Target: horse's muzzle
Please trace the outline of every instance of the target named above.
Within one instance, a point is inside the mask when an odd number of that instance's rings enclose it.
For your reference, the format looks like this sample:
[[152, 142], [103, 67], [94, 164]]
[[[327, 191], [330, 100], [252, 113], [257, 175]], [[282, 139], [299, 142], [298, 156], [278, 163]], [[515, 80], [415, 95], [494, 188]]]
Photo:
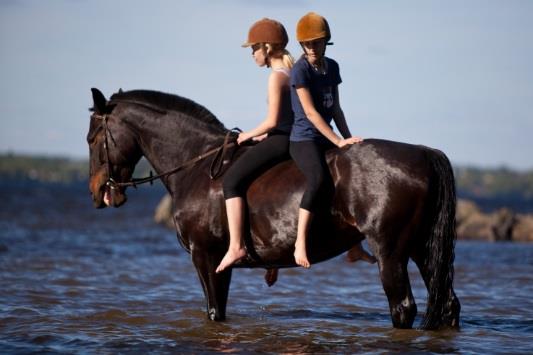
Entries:
[[127, 197], [124, 191], [123, 187], [114, 186], [105, 182], [100, 179], [91, 179], [90, 188], [91, 193], [94, 207], [98, 209], [109, 207], [119, 207], [127, 201]]
[[109, 207], [111, 206], [116, 208], [121, 206], [127, 201], [127, 197], [124, 192], [124, 188], [120, 188], [107, 184], [104, 187], [104, 192], [102, 197], [102, 201], [104, 205], [104, 207], [108, 206]]

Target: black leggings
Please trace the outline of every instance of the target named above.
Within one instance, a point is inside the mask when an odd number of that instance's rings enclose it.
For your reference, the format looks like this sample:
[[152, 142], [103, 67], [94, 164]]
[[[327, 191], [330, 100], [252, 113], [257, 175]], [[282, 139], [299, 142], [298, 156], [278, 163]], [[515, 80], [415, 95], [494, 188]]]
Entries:
[[329, 168], [326, 161], [325, 154], [326, 149], [330, 148], [330, 145], [321, 144], [314, 141], [304, 141], [298, 142], [290, 141], [290, 154], [294, 161], [305, 177], [307, 185], [299, 207], [314, 213], [326, 211], [330, 208], [334, 192], [334, 185]]
[[289, 136], [284, 134], [270, 135], [264, 140], [252, 147], [239, 158], [228, 170], [224, 176], [223, 181], [223, 188], [224, 198], [228, 199], [236, 197], [245, 197], [247, 189], [254, 179], [264, 172], [278, 163], [290, 158], [289, 151]]

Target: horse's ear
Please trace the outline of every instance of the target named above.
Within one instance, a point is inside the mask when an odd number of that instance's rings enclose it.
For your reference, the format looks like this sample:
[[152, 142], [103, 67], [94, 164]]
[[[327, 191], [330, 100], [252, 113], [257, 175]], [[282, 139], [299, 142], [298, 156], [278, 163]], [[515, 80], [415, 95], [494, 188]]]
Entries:
[[102, 93], [101, 91], [96, 88], [91, 88], [93, 99], [94, 104], [93, 107], [94, 112], [95, 112], [99, 114], [103, 114], [105, 113], [107, 101], [105, 97]]

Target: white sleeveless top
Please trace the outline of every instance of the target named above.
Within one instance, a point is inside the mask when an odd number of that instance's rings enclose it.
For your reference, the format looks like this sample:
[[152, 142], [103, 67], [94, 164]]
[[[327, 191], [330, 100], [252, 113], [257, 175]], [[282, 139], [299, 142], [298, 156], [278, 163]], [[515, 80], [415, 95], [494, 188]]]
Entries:
[[273, 71], [277, 72], [281, 72], [285, 74], [288, 77], [290, 77], [290, 70], [286, 68], [276, 68], [278, 69], [273, 69]]
[[[290, 133], [293, 122], [293, 115], [291, 103], [290, 92], [290, 86], [287, 86], [286, 90], [283, 90], [281, 102], [280, 119], [277, 125], [271, 133], [291, 134]], [[284, 68], [271, 69], [276, 72], [280, 72], [290, 78], [290, 69]]]

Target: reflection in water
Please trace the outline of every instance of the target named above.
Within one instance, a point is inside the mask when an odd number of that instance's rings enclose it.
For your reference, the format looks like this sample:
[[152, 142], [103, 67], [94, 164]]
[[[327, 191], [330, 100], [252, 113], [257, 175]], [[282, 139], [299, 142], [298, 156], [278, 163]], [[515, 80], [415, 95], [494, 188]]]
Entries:
[[[188, 254], [181, 249], [174, 233], [153, 224], [151, 217], [162, 190], [145, 188], [130, 194], [130, 202], [116, 210], [93, 210], [85, 187], [32, 186], [28, 187], [0, 186], [0, 190], [4, 203], [0, 211], [0, 348], [3, 353], [40, 351], [61, 352], [161, 352], [227, 353], [254, 352], [294, 354], [319, 353], [387, 352], [482, 353], [487, 351], [525, 353], [530, 351], [529, 339], [533, 334], [532, 274], [533, 246], [516, 244], [458, 243], [456, 255], [456, 291], [462, 303], [461, 331], [448, 330], [437, 332], [393, 329], [376, 266], [364, 263], [348, 264], [343, 256], [314, 266], [310, 270], [282, 269], [277, 284], [269, 288], [263, 281], [263, 270], [235, 269], [228, 305], [227, 323], [215, 323], [207, 320], [202, 290]], [[425, 308], [425, 290], [415, 267], [410, 265], [411, 282], [419, 311], [418, 322]]]

